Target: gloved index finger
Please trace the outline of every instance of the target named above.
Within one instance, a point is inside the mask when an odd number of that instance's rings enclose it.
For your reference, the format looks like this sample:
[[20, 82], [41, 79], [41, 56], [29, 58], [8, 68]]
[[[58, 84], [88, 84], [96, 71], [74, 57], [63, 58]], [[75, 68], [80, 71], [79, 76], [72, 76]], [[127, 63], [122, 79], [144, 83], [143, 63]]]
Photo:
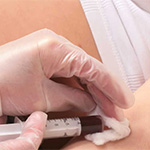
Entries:
[[[127, 108], [133, 105], [134, 99], [132, 92], [131, 92], [122, 80], [118, 77], [117, 77], [112, 73], [100, 62], [94, 58], [90, 56], [81, 50], [77, 49], [79, 50], [74, 50], [67, 55], [64, 60], [67, 60], [63, 62], [62, 61], [63, 69], [60, 69], [59, 74], [66, 76], [72, 76], [74, 75], [78, 77], [83, 81], [81, 82], [87, 84], [87, 87], [91, 85], [91, 86], [95, 86], [105, 94], [107, 98], [108, 98], [114, 103], [117, 105], [122, 108]], [[78, 47], [71, 45], [69, 45], [68, 43], [68, 47], [74, 49]], [[63, 64], [65, 63], [66, 65]]]
[[[116, 76], [107, 69], [102, 63], [90, 56], [86, 56], [89, 57], [85, 63], [83, 62], [81, 66], [80, 65], [81, 69], [80, 69], [79, 68], [76, 73], [79, 78], [80, 76], [82, 83], [83, 83], [87, 84], [87, 88], [90, 86], [91, 89], [93, 85], [94, 86], [98, 89], [103, 92], [106, 97], [118, 106], [122, 108], [128, 108], [133, 105], [134, 99], [132, 92], [131, 92], [125, 84], [120, 78]], [[78, 71], [79, 70], [81, 71], [78, 72]]]
[[132, 93], [127, 87], [123, 81], [118, 77], [115, 76], [107, 70], [105, 66], [100, 62], [94, 58], [85, 53], [82, 49], [68, 42], [63, 43], [62, 40], [59, 43], [59, 36], [58, 39], [48, 39], [43, 42], [39, 42], [38, 45], [40, 52], [41, 60], [43, 69], [47, 78], [56, 77], [71, 77], [75, 75], [75, 76], [79, 77], [82, 81], [83, 82], [87, 84], [87, 88], [90, 85], [94, 86], [98, 89], [102, 91], [111, 101], [117, 105], [122, 108], [126, 108], [130, 107], [133, 103], [134, 102], [134, 98]]

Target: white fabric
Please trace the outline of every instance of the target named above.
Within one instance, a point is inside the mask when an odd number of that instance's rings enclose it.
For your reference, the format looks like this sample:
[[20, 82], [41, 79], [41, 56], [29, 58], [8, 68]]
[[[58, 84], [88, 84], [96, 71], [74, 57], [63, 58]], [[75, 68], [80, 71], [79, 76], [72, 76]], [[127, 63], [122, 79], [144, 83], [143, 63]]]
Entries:
[[150, 76], [150, 14], [140, 8], [136, 5], [130, 0], [80, 0], [82, 6], [89, 24], [99, 52], [103, 62], [109, 69], [118, 75], [121, 76], [131, 90], [134, 91], [146, 81]]
[[104, 131], [100, 133], [96, 133], [87, 135], [84, 137], [88, 140], [91, 141], [95, 144], [98, 145], [102, 145], [110, 141], [120, 140], [121, 139], [127, 137], [130, 133], [131, 131], [129, 127], [129, 123], [127, 119], [125, 119], [121, 122], [120, 122], [113, 118], [110, 118], [104, 115], [101, 110], [97, 107], [90, 115], [94, 115], [96, 114], [100, 115], [103, 119], [105, 126], [106, 126], [111, 129], [109, 129]]

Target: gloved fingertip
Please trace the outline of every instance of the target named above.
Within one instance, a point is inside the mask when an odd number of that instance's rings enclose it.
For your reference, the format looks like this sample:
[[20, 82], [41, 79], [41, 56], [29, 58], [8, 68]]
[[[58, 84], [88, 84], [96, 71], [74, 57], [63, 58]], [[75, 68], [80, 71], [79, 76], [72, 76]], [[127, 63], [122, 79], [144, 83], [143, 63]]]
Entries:
[[123, 121], [125, 117], [124, 114], [123, 110], [122, 112], [121, 110], [120, 112], [116, 114], [116, 119], [119, 121]]
[[131, 93], [129, 93], [129, 95], [128, 93], [124, 99], [126, 99], [119, 105], [117, 105], [124, 109], [127, 109], [133, 106], [135, 101], [134, 95]]
[[111, 118], [114, 118], [119, 121], [123, 121], [125, 117], [124, 114], [123, 110], [120, 108], [116, 106], [114, 107], [113, 108], [111, 111], [107, 109], [101, 107], [101, 108], [105, 115]]
[[118, 106], [124, 109], [127, 109], [134, 105], [135, 100], [134, 96], [132, 92], [122, 80], [120, 82], [121, 86], [122, 87], [118, 88], [118, 93], [120, 93], [120, 97], [118, 97], [118, 101], [116, 102], [118, 102]]
[[32, 113], [29, 117], [25, 123], [23, 130], [24, 130], [31, 128], [35, 128], [33, 127], [37, 128], [42, 131], [44, 130], [47, 118], [47, 114], [39, 111]]
[[134, 105], [135, 99], [134, 95], [132, 93], [130, 96], [130, 102], [129, 100], [127, 108], [129, 108]]
[[22, 142], [27, 148], [28, 149], [38, 149], [39, 145], [40, 145], [43, 138], [45, 127], [45, 126], [47, 119], [47, 115], [45, 113], [38, 111], [33, 113], [28, 117], [28, 118], [25, 123], [21, 134], [17, 139], [18, 140], [19, 140], [21, 146]]

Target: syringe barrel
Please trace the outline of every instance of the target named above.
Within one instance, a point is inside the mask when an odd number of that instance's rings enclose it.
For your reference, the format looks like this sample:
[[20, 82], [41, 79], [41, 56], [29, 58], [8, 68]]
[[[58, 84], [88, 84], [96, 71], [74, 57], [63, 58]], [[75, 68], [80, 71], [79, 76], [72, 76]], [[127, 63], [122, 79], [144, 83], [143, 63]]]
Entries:
[[[46, 127], [44, 135], [44, 138], [50, 138], [48, 139], [55, 138], [60, 138], [78, 136], [83, 135], [90, 134], [98, 132], [102, 132], [104, 129], [104, 124], [102, 118], [99, 116], [89, 116], [85, 117], [81, 117], [69, 118], [56, 119], [52, 119], [47, 121]], [[23, 123], [22, 124], [18, 123], [13, 123], [15, 124], [6, 124], [0, 125], [0, 141], [3, 141], [16, 138], [20, 135], [22, 131]]]
[[46, 130], [44, 136], [44, 138], [58, 138], [78, 136], [83, 135], [90, 134], [98, 132], [102, 132], [104, 129], [104, 124], [102, 118], [99, 116], [85, 116], [83, 117], [66, 118], [58, 119], [53, 119], [48, 121], [47, 123]]

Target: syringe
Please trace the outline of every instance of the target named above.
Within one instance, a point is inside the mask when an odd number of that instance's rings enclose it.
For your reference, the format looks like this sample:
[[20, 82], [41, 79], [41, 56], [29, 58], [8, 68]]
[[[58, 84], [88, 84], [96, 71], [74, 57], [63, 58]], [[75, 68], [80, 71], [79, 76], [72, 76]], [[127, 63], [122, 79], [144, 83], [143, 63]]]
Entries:
[[[83, 135], [99, 132], [102, 132], [104, 129], [104, 124], [101, 117], [99, 116], [88, 116], [84, 117], [77, 117], [71, 118], [53, 119], [47, 120], [46, 127], [44, 135], [44, 138], [47, 139], [58, 138], [71, 137]], [[19, 123], [14, 123], [12, 124], [8, 124], [0, 125], [0, 141], [17, 138], [21, 133], [23, 125], [22, 125]]]

